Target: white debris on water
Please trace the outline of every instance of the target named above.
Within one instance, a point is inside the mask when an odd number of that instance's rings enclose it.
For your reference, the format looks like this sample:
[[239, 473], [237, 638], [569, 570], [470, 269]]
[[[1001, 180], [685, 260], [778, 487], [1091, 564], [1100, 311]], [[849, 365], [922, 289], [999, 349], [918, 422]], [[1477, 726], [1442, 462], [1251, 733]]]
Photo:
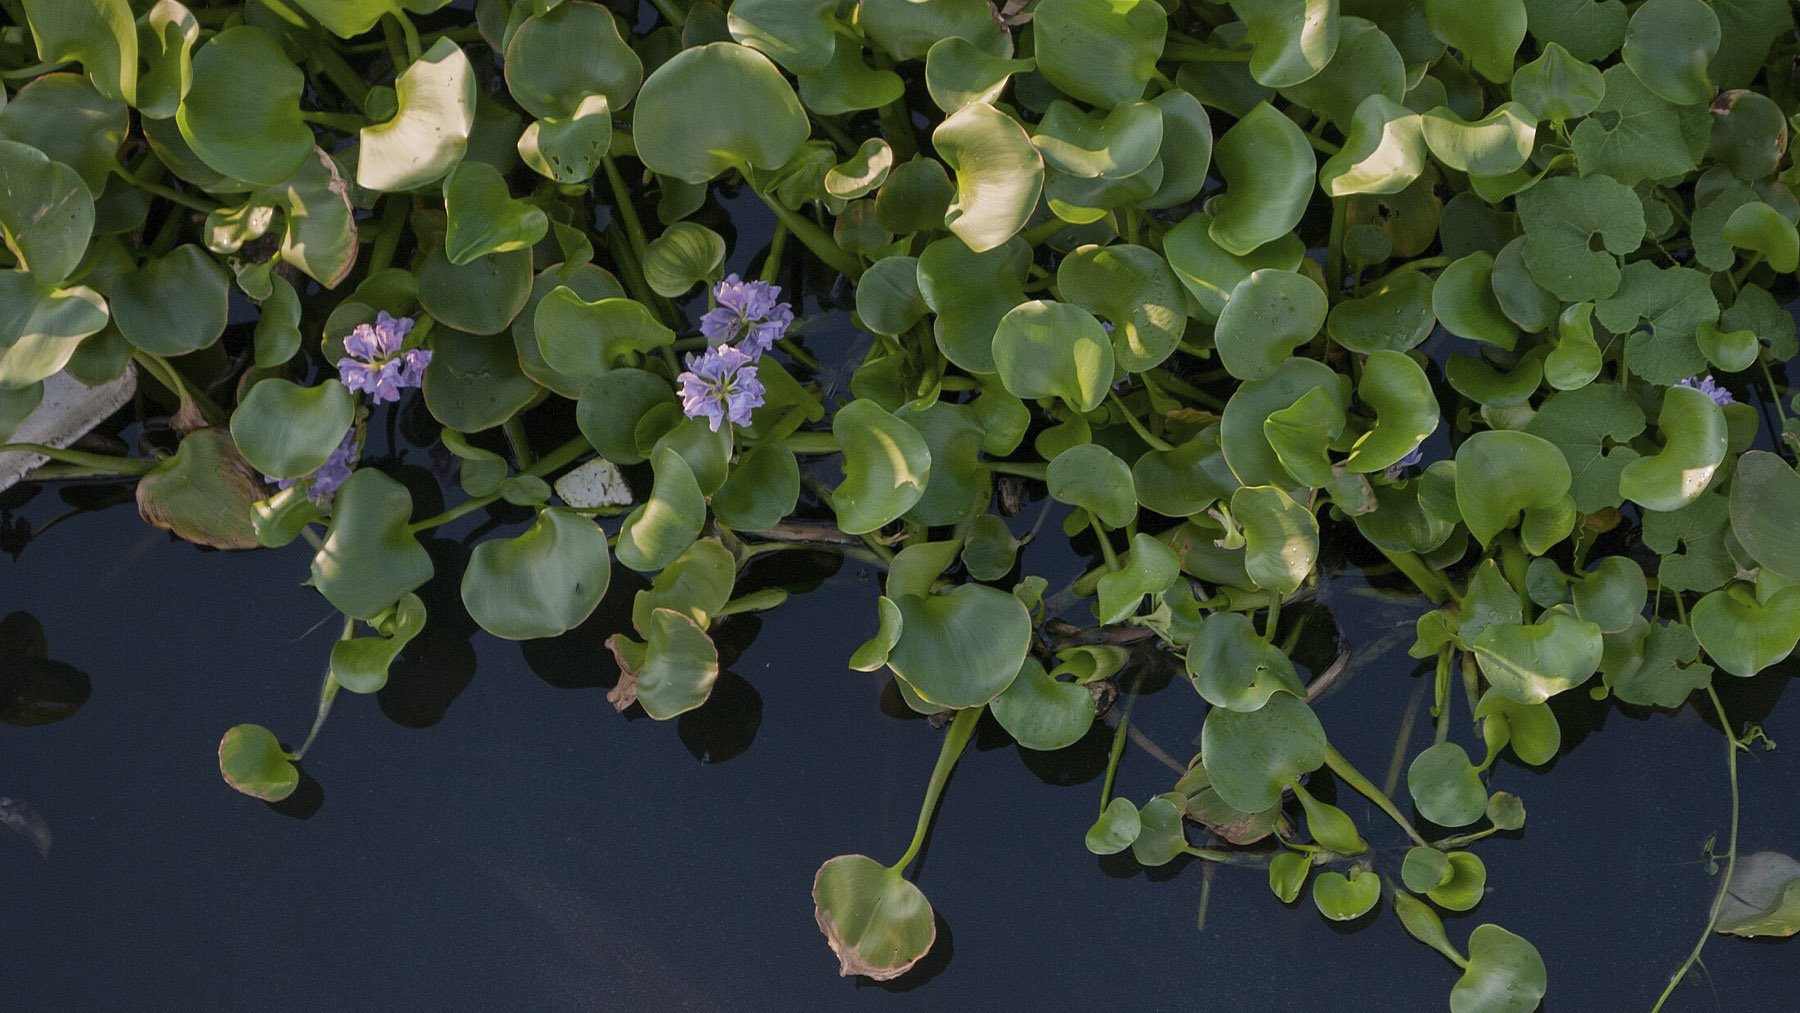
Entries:
[[596, 458], [558, 478], [554, 486], [556, 493], [567, 505], [579, 509], [629, 506], [633, 501], [632, 492], [618, 466], [602, 458]]
[[[129, 366], [118, 378], [96, 387], [90, 387], [61, 372], [45, 380], [42, 399], [38, 406], [8, 437], [8, 442], [33, 443], [58, 448], [68, 447], [128, 402], [137, 389], [136, 366]], [[14, 452], [0, 454], [0, 492], [11, 487], [48, 460], [42, 455]]]

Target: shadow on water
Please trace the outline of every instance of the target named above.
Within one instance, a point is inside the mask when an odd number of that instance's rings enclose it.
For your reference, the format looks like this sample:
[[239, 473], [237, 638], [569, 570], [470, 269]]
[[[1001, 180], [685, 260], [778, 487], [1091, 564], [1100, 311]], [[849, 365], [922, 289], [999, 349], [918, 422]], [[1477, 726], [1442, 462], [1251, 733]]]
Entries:
[[0, 722], [21, 726], [44, 725], [64, 720], [74, 715], [90, 697], [92, 690], [89, 676], [74, 667], [48, 658], [48, 642], [41, 624], [33, 615], [19, 610], [0, 619]]

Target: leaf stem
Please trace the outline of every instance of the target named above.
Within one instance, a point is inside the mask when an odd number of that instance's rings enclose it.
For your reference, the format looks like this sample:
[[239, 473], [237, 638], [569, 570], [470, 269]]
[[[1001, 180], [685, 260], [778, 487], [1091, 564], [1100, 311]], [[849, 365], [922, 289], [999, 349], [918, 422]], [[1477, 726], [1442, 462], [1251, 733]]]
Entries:
[[1137, 417], [1136, 413], [1130, 410], [1116, 392], [1109, 390], [1107, 396], [1120, 410], [1128, 424], [1154, 451], [1166, 452], [1174, 450], [1173, 446], [1150, 432]]
[[48, 458], [54, 461], [98, 470], [104, 474], [132, 476], [146, 474], [156, 466], [156, 462], [116, 456], [75, 451], [29, 442], [0, 443], [0, 454], [13, 453], [28, 453]]
[[1371, 801], [1405, 831], [1410, 839], [1420, 846], [1429, 847], [1428, 843], [1407, 818], [1403, 816], [1390, 798], [1362, 774], [1340, 753], [1327, 743], [1325, 764], [1335, 775]]
[[1404, 551], [1391, 551], [1377, 546], [1378, 550], [1428, 598], [1437, 603], [1453, 600], [1455, 596], [1446, 578], [1431, 568], [1415, 553]]
[[1727, 754], [1731, 801], [1730, 826], [1725, 868], [1714, 897], [1706, 926], [1687, 958], [1672, 976], [1652, 1009], [1652, 1013], [1658, 1013], [1694, 964], [1698, 962], [1702, 951], [1714, 930], [1726, 895], [1731, 885], [1737, 856], [1740, 804], [1737, 762], [1737, 750], [1746, 747], [1733, 731], [1728, 716], [1716, 691], [1709, 683], [1706, 692], [1714, 707], [1727, 742]]
[[923, 844], [940, 794], [954, 766], [970, 739], [985, 705], [959, 710], [953, 719], [930, 778], [910, 845], [900, 860], [889, 868], [901, 872], [914, 860]]
[[122, 166], [115, 163], [112, 167], [113, 172], [134, 187], [152, 195], [165, 199], [194, 211], [205, 214], [218, 210], [219, 206], [192, 196], [157, 182], [153, 182], [138, 177]]
[[1007, 474], [1042, 481], [1046, 480], [1048, 463], [1044, 462], [1020, 462], [984, 460], [980, 463], [989, 470], [1002, 474]]
[[[568, 465], [591, 448], [584, 437], [575, 437], [559, 446], [524, 470], [524, 474], [543, 477]], [[409, 525], [408, 532], [414, 534], [440, 526], [490, 504], [501, 498], [501, 494], [497, 492], [479, 497], [474, 497], [444, 512]]]
[[799, 239], [815, 256], [838, 272], [854, 280], [859, 278], [863, 270], [860, 258], [843, 249], [819, 226], [804, 216], [788, 208], [775, 197], [759, 189], [754, 191], [792, 236]]

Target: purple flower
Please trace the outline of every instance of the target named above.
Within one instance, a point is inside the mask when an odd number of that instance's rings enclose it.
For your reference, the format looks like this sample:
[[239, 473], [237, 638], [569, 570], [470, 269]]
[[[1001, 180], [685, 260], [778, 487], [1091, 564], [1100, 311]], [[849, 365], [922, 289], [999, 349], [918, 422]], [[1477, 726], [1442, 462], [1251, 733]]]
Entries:
[[1696, 389], [1705, 394], [1720, 406], [1728, 405], [1735, 402], [1733, 395], [1719, 383], [1709, 374], [1697, 379], [1692, 377], [1679, 381], [1678, 386]]
[[712, 431], [717, 432], [724, 420], [743, 427], [750, 424], [752, 410], [764, 404], [765, 388], [756, 377], [757, 369], [751, 357], [732, 345], [721, 344], [699, 357], [688, 356], [689, 369], [677, 377], [684, 413], [691, 418], [707, 418]]
[[284, 490], [292, 486], [298, 481], [308, 481], [307, 495], [315, 504], [328, 500], [348, 478], [354, 469], [359, 453], [358, 435], [356, 427], [352, 426], [325, 462], [309, 476], [303, 479], [263, 477]]
[[1386, 477], [1391, 480], [1399, 478], [1405, 469], [1418, 465], [1423, 460], [1423, 448], [1421, 446], [1416, 448], [1386, 469]]
[[394, 318], [384, 311], [379, 313], [375, 324], [361, 324], [344, 341], [347, 356], [337, 361], [341, 380], [350, 389], [368, 394], [375, 403], [399, 401], [402, 389], [420, 386], [432, 353], [421, 348], [402, 352], [401, 348], [414, 325], [412, 317]]
[[716, 306], [701, 317], [701, 333], [711, 345], [723, 344], [742, 337], [742, 349], [753, 359], [767, 352], [793, 323], [794, 315], [789, 304], [778, 301], [781, 288], [762, 281], [745, 282], [736, 274], [732, 274], [714, 287], [713, 294]]

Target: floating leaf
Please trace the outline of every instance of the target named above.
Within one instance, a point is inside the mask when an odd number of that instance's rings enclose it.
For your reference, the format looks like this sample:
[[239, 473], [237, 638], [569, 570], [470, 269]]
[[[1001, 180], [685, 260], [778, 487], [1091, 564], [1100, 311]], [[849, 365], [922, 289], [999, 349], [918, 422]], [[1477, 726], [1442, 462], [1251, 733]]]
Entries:
[[226, 270], [198, 246], [186, 244], [120, 277], [113, 285], [110, 302], [113, 318], [122, 333], [136, 348], [161, 356], [180, 356], [212, 345], [223, 334], [228, 318], [229, 282]]
[[1648, 0], [1631, 15], [1621, 50], [1622, 61], [1651, 92], [1676, 105], [1691, 105], [1709, 102], [1716, 91], [1708, 76], [1707, 67], [1720, 46], [1721, 32], [1719, 20], [1709, 5], [1698, 0]]
[[244, 458], [261, 473], [277, 478], [302, 478], [317, 470], [335, 451], [352, 425], [355, 409], [354, 396], [335, 378], [306, 389], [282, 378], [266, 378], [251, 388], [231, 418], [231, 434]]
[[24, 11], [40, 59], [51, 64], [79, 61], [100, 92], [108, 97], [134, 105], [137, 101], [139, 40], [133, 14], [126, 0], [25, 0]]
[[1760, 565], [1790, 578], [1800, 577], [1800, 544], [1792, 536], [1792, 519], [1800, 515], [1800, 476], [1776, 454], [1757, 450], [1744, 454], [1739, 460], [1730, 495], [1730, 524], [1732, 532], [1752, 559]]
[[147, 523], [172, 531], [189, 542], [221, 549], [258, 548], [250, 503], [263, 498], [265, 490], [260, 478], [237, 451], [230, 436], [220, 429], [203, 428], [184, 437], [173, 456], [164, 460], [137, 482], [136, 497], [139, 513]]
[[1479, 481], [1457, 482], [1457, 505], [1471, 532], [1484, 545], [1489, 544], [1496, 534], [1512, 525], [1523, 511], [1551, 509], [1568, 493], [1571, 481], [1569, 465], [1553, 444], [1539, 437], [1517, 431], [1487, 431], [1474, 434], [1456, 451], [1457, 474], [1480, 477]]
[[1528, 1013], [1537, 1008], [1547, 990], [1547, 975], [1541, 956], [1529, 942], [1492, 923], [1476, 926], [1470, 938], [1468, 961], [1463, 974], [1452, 988], [1450, 1003], [1452, 1013]]
[[1245, 25], [1244, 39], [1251, 47], [1250, 74], [1258, 83], [1275, 88], [1288, 87], [1309, 80], [1324, 71], [1339, 47], [1340, 23], [1337, 0], [1277, 0], [1273, 2], [1249, 2], [1234, 0], [1231, 6]]
[[1620, 495], [1651, 510], [1674, 511], [1693, 502], [1704, 492], [1726, 455], [1727, 437], [1724, 414], [1711, 397], [1694, 388], [1672, 387], [1664, 391], [1663, 406], [1658, 423], [1666, 444], [1660, 452], [1627, 463], [1620, 474]]
[[532, 527], [515, 538], [487, 540], [476, 546], [461, 580], [461, 595], [471, 617], [488, 632], [506, 639], [518, 640], [557, 636], [583, 622], [595, 610], [609, 583], [610, 559], [606, 545], [606, 534], [589, 519], [564, 509], [542, 509]]
[[1452, 828], [1466, 826], [1482, 818], [1487, 804], [1487, 792], [1462, 746], [1449, 742], [1439, 742], [1416, 756], [1407, 771], [1407, 787], [1415, 805], [1425, 818], [1441, 826]]
[[1027, 658], [1018, 676], [1008, 688], [992, 701], [991, 709], [996, 719], [1024, 748], [1047, 751], [1065, 748], [1080, 740], [1093, 725], [1094, 717], [1093, 697], [1083, 685], [1071, 682], [1060, 682], [1048, 675], [1035, 659]]
[[1583, 174], [1603, 173], [1631, 186], [1645, 179], [1664, 179], [1692, 171], [1705, 149], [1710, 125], [1704, 106], [1674, 106], [1648, 89], [1627, 66], [1621, 64], [1604, 71], [1604, 95], [1594, 112], [1582, 119], [1569, 136]]
[[1214, 330], [1220, 361], [1232, 375], [1244, 380], [1265, 379], [1296, 349], [1310, 341], [1324, 325], [1328, 309], [1326, 294], [1316, 283], [1301, 274], [1263, 269], [1253, 272], [1235, 286]]
[[1744, 856], [1736, 864], [1713, 926], [1713, 931], [1745, 937], [1790, 937], [1800, 932], [1800, 862], [1783, 853], [1765, 851]]
[[1022, 126], [1007, 115], [986, 104], [973, 103], [946, 118], [932, 133], [933, 145], [956, 179], [956, 199], [947, 210], [943, 224], [978, 254], [1003, 245], [1019, 231], [1029, 219], [1043, 188], [1044, 162]]
[[1123, 528], [1137, 515], [1137, 506], [1130, 467], [1110, 451], [1096, 444], [1078, 444], [1060, 453], [1049, 463], [1046, 481], [1052, 498], [1088, 511], [1109, 528]]
[[374, 469], [356, 470], [336, 493], [330, 533], [312, 560], [312, 583], [335, 608], [354, 618], [371, 620], [405, 595], [430, 579], [434, 571], [430, 556], [415, 538], [408, 525], [412, 508], [411, 496], [401, 484]]
[[1750, 586], [1741, 582], [1735, 582], [1704, 596], [1691, 610], [1691, 628], [1700, 645], [1720, 668], [1736, 676], [1748, 678], [1788, 657], [1800, 642], [1800, 587], [1785, 587], [1760, 602]]
[[1516, 102], [1506, 102], [1478, 121], [1465, 120], [1450, 108], [1438, 107], [1424, 113], [1422, 121], [1423, 136], [1432, 154], [1449, 167], [1478, 176], [1500, 176], [1519, 170], [1529, 158], [1535, 137], [1535, 118], [1532, 112]]
[[901, 613], [901, 634], [888, 654], [887, 665], [926, 702], [952, 709], [978, 706], [991, 702], [1008, 688], [1019, 675], [1030, 644], [1031, 618], [1023, 603], [1010, 594], [980, 584], [963, 584], [937, 595], [902, 595], [894, 601]]
[[1112, 345], [1099, 321], [1084, 309], [1068, 303], [1034, 300], [1016, 306], [1000, 319], [992, 343], [995, 367], [1008, 391], [1022, 399], [1059, 397], [1073, 410], [1087, 412], [1100, 406], [1113, 380], [1115, 366]]
[[1481, 672], [1499, 693], [1522, 704], [1535, 704], [1582, 684], [1600, 667], [1603, 645], [1599, 626], [1559, 611], [1552, 611], [1533, 624], [1495, 623], [1484, 628], [1473, 644], [1473, 652]]
[[1323, 765], [1328, 745], [1316, 715], [1296, 696], [1277, 692], [1260, 708], [1250, 713], [1217, 707], [1208, 711], [1202, 730], [1202, 753], [1218, 797], [1243, 812], [1260, 812], [1279, 804], [1283, 790], [1293, 779]]
[[650, 498], [627, 517], [621, 527], [616, 546], [618, 561], [633, 570], [645, 572], [661, 569], [686, 550], [699, 534], [706, 515], [706, 501], [693, 471], [679, 452], [667, 446], [659, 446], [650, 457], [656, 480]]
[[1266, 103], [1260, 103], [1217, 140], [1213, 157], [1227, 190], [1211, 204], [1213, 218], [1208, 231], [1212, 240], [1225, 251], [1240, 258], [1291, 232], [1298, 223], [1313, 192], [1315, 163], [1310, 145], [1297, 125]]
[[837, 411], [831, 432], [844, 453], [844, 480], [833, 493], [832, 500], [840, 529], [853, 534], [873, 532], [911, 509], [923, 495], [933, 465], [929, 448], [916, 430], [867, 399], [859, 399]]
[[1319, 184], [1329, 196], [1338, 197], [1361, 193], [1390, 194], [1402, 191], [1422, 174], [1426, 161], [1422, 117], [1382, 94], [1373, 94], [1362, 100], [1353, 112], [1347, 138], [1341, 150], [1328, 158], [1319, 171]]
[[1381, 877], [1368, 869], [1358, 866], [1351, 869], [1348, 877], [1335, 871], [1322, 872], [1313, 882], [1313, 899], [1320, 913], [1333, 921], [1351, 921], [1367, 913], [1379, 902], [1381, 893]]
[[1199, 633], [1189, 646], [1186, 659], [1187, 671], [1196, 691], [1213, 706], [1243, 712], [1259, 710], [1279, 691], [1299, 697], [1305, 694], [1292, 663], [1280, 649], [1257, 635], [1248, 618], [1239, 613], [1220, 612], [1203, 619]]
[[[1618, 258], [1635, 250], [1644, 241], [1645, 225], [1643, 206], [1632, 189], [1604, 175], [1550, 178], [1517, 197], [1517, 204], [1525, 232], [1523, 257], [1534, 281], [1564, 301], [1574, 302], [1604, 299], [1618, 290], [1620, 279]], [[1592, 249], [1596, 236], [1605, 249]]]
[[395, 83], [399, 111], [387, 122], [361, 129], [356, 182], [364, 188], [385, 191], [410, 189], [436, 182], [463, 158], [474, 123], [479, 88], [472, 65], [461, 49], [449, 39], [441, 39], [401, 74]]
[[779, 169], [801, 148], [811, 131], [797, 96], [772, 62], [753, 49], [730, 43], [714, 43], [682, 50], [648, 77], [638, 95], [634, 137], [639, 156], [651, 171], [691, 183], [703, 183], [732, 168]]
[[863, 975], [877, 981], [890, 980], [905, 973], [927, 953], [935, 941], [936, 929], [933, 910], [921, 891], [902, 876], [900, 870], [884, 866], [863, 855], [848, 855], [831, 859], [818, 869], [813, 888], [816, 921], [840, 961], [840, 976]]
[[332, 645], [329, 670], [331, 677], [348, 691], [365, 694], [377, 692], [386, 686], [390, 667], [399, 654], [423, 629], [427, 619], [425, 605], [417, 595], [408, 593], [399, 600], [390, 616], [377, 620], [378, 625], [387, 635], [341, 639]]
[[221, 739], [218, 752], [220, 772], [224, 780], [236, 790], [267, 802], [279, 802], [293, 793], [299, 782], [299, 774], [273, 733], [262, 726], [254, 724], [241, 724], [229, 729]]
[[200, 48], [193, 59], [191, 87], [175, 115], [181, 135], [203, 162], [222, 175], [260, 186], [276, 186], [291, 177], [314, 150], [314, 135], [301, 116], [300, 101], [305, 85], [305, 75], [289, 61], [277, 42], [257, 27], [241, 25], [223, 30]]
[[[520, 22], [506, 43], [504, 67], [508, 91], [532, 117], [566, 117], [573, 114], [588, 95], [604, 96], [610, 109], [619, 110], [631, 102], [643, 80], [642, 63], [621, 35], [612, 13], [602, 6], [582, 0], [568, 0]], [[729, 89], [715, 92], [715, 104], [734, 95]], [[710, 146], [697, 140], [694, 149], [705, 152]]]
[[1141, 98], [1162, 53], [1167, 28], [1165, 12], [1152, 0], [1040, 0], [1033, 13], [1033, 36], [1038, 70], [1053, 86], [1064, 93], [1095, 106], [1109, 107], [1128, 100]]

